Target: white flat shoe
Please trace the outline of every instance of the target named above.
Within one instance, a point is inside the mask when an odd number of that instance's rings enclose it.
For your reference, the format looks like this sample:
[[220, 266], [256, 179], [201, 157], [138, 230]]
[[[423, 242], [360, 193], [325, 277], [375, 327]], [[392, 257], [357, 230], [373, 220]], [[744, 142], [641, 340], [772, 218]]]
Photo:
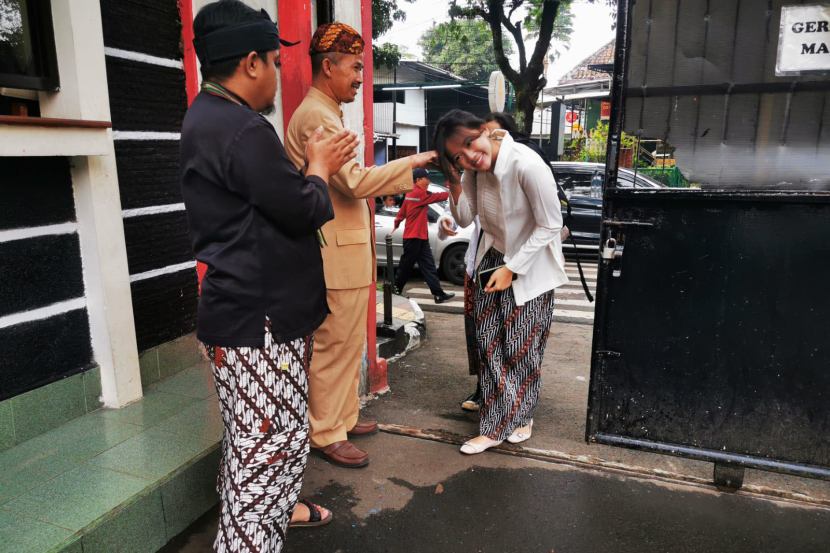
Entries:
[[460, 450], [463, 454], [471, 455], [481, 453], [492, 447], [495, 447], [501, 444], [503, 440], [489, 440], [482, 444], [473, 443], [472, 441], [468, 441], [463, 444]]
[[531, 419], [527, 433], [516, 431], [515, 430], [510, 437], [506, 438], [509, 443], [517, 444], [525, 441], [531, 437], [532, 432], [533, 420]]

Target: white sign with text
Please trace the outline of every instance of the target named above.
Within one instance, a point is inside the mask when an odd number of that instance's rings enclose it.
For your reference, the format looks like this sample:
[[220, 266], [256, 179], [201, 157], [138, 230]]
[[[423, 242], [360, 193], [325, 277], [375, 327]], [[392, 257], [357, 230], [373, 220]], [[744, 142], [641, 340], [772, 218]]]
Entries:
[[792, 6], [782, 7], [780, 32], [776, 70], [776, 76], [783, 76], [830, 72], [830, 4], [822, 5]]

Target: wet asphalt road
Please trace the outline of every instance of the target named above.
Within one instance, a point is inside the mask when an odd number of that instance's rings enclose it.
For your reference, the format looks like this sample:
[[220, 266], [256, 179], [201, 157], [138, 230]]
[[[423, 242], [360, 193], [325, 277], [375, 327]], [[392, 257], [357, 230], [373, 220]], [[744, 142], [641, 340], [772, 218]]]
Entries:
[[[492, 453], [471, 457], [460, 455], [456, 446], [383, 433], [361, 443], [374, 453], [371, 465], [363, 470], [336, 469], [316, 459], [311, 460], [303, 495], [334, 510], [335, 520], [324, 528], [292, 530], [285, 553], [453, 552], [668, 553], [728, 552], [732, 553], [827, 552], [830, 541], [830, 511], [738, 495], [723, 494], [701, 487], [673, 484]], [[215, 508], [164, 549], [163, 553], [192, 553], [209, 551], [218, 518]], [[435, 494], [439, 482], [444, 492]]]

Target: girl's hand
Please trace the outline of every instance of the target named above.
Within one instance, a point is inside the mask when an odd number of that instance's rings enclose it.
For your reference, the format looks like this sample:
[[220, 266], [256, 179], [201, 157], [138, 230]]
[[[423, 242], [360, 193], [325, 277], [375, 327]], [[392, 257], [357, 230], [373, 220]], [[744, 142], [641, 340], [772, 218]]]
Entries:
[[448, 187], [454, 203], [457, 205], [460, 197], [463, 192], [462, 184], [458, 183], [453, 183], [452, 181], [448, 181]]
[[456, 184], [456, 185], [460, 184], [461, 180], [460, 170], [458, 168], [454, 163], [450, 163], [449, 168], [450, 174], [446, 175], [448, 179], [451, 184]]
[[453, 224], [452, 220], [448, 218], [442, 218], [440, 221], [440, 226], [444, 233], [448, 236], [455, 236], [459, 233], [452, 228]]
[[505, 266], [498, 269], [494, 272], [485, 288], [485, 293], [490, 293], [504, 290], [511, 286], [514, 273]]

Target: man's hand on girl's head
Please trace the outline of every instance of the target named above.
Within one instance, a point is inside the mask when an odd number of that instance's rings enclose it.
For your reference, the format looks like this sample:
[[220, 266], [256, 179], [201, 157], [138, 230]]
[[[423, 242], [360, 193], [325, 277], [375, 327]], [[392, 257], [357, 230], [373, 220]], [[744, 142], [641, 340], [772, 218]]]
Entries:
[[433, 168], [437, 168], [438, 153], [435, 150], [431, 151], [423, 152], [409, 156], [410, 163], [412, 169], [432, 167]]

